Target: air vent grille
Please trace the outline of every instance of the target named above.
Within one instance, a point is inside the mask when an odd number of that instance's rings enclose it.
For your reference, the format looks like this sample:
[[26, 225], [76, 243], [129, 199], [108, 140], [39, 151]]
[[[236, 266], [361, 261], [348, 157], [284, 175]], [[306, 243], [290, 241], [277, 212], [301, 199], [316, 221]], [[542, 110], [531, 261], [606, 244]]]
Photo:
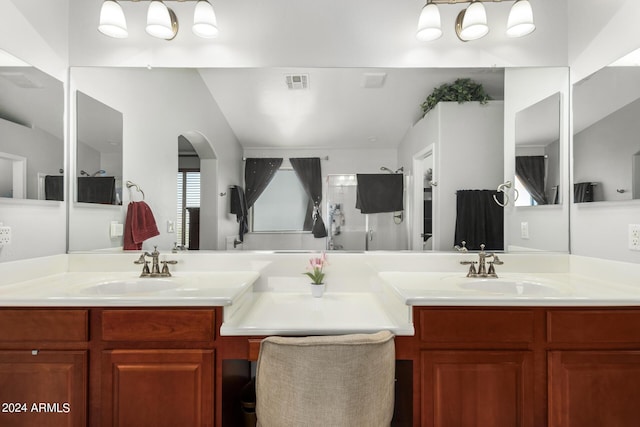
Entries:
[[308, 89], [309, 85], [309, 78], [308, 74], [293, 74], [289, 75], [285, 75], [285, 78], [287, 86], [290, 90], [299, 90]]

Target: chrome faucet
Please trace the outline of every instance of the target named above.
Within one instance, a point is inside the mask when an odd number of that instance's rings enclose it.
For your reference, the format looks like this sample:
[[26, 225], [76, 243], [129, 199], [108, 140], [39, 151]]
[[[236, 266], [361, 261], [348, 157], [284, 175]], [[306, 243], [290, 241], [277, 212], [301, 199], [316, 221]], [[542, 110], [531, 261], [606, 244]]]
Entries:
[[[157, 246], [154, 246], [154, 251], [150, 253], [149, 252], [145, 252], [141, 254], [139, 259], [133, 262], [136, 264], [143, 264], [143, 268], [140, 277], [170, 277], [171, 275], [170, 270], [169, 272], [168, 264], [177, 264], [178, 261], [173, 260], [167, 261], [159, 261], [160, 252], [157, 250]], [[146, 257], [151, 257], [152, 261], [151, 270], [149, 267], [149, 261], [146, 260]], [[160, 263], [164, 264], [161, 271], [160, 269]]]
[[[470, 265], [467, 275], [468, 277], [498, 278], [497, 274], [495, 270], [495, 265], [500, 265], [504, 264], [495, 253], [488, 253], [484, 252], [485, 244], [480, 245], [481, 250], [478, 254], [478, 261], [460, 261], [461, 265]], [[487, 261], [487, 258], [492, 258], [492, 261]], [[475, 264], [479, 264], [476, 271]], [[489, 264], [488, 270], [487, 268], [487, 264]]]

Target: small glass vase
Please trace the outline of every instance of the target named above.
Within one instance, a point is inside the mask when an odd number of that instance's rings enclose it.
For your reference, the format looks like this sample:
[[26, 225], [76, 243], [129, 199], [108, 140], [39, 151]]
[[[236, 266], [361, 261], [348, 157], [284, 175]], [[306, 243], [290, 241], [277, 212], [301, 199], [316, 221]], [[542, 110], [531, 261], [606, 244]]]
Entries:
[[325, 286], [326, 286], [324, 283], [318, 284], [311, 283], [310, 285], [311, 289], [311, 293], [314, 298], [321, 298], [323, 295], [325, 290]]

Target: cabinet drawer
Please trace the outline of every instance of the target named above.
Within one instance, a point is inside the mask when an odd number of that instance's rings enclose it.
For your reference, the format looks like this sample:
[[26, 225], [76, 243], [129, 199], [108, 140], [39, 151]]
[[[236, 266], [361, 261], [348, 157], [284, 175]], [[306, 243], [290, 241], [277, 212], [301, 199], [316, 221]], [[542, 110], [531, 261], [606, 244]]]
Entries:
[[420, 340], [429, 343], [509, 343], [528, 344], [534, 340], [534, 312], [529, 310], [517, 310], [501, 309], [497, 310], [483, 309], [421, 309], [419, 313]]
[[75, 342], [88, 340], [88, 310], [51, 310], [29, 309], [0, 309], [0, 341], [8, 342], [49, 341]]
[[597, 343], [640, 343], [640, 310], [634, 309], [590, 309], [588, 310], [548, 310], [547, 315], [547, 335], [549, 343], [578, 343], [582, 344]]
[[102, 340], [107, 341], [214, 341], [215, 315], [213, 310], [159, 310], [155, 309], [147, 310], [104, 310], [102, 314]]

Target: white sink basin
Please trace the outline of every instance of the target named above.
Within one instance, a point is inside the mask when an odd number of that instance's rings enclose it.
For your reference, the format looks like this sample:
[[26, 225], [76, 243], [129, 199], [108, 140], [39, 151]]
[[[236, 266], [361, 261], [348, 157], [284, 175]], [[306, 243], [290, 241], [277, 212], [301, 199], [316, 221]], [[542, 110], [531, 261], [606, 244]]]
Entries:
[[82, 292], [92, 295], [120, 295], [154, 293], [177, 288], [181, 285], [174, 280], [167, 278], [138, 278], [140, 279], [120, 280], [116, 280], [104, 282], [88, 287]]
[[485, 279], [471, 279], [461, 282], [458, 286], [463, 289], [472, 290], [483, 292], [513, 296], [551, 296], [563, 293], [555, 287], [542, 283], [529, 280], [517, 280], [494, 278], [487, 278]]

